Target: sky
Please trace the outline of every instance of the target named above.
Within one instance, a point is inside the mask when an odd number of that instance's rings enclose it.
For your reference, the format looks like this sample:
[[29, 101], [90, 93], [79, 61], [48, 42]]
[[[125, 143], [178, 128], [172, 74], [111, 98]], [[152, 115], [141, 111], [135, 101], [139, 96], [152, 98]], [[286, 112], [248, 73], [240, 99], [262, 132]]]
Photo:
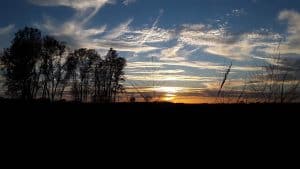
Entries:
[[160, 100], [176, 102], [211, 102], [216, 89], [222, 79], [222, 74], [231, 61], [233, 65], [229, 79], [231, 88], [237, 90], [241, 89], [250, 74], [260, 69], [257, 65], [265, 62], [272, 63], [271, 57], [280, 44], [280, 54], [289, 60], [289, 64], [296, 67], [300, 66], [300, 1], [294, 0], [2, 0], [0, 7], [0, 48], [8, 47], [10, 41], [17, 30], [27, 26], [39, 28], [44, 34], [48, 34], [68, 43], [71, 48], [87, 48], [96, 49], [103, 57], [111, 46], [118, 51], [119, 55], [127, 59], [126, 76], [126, 85], [128, 92], [136, 93], [136, 90], [152, 95], [161, 94]]

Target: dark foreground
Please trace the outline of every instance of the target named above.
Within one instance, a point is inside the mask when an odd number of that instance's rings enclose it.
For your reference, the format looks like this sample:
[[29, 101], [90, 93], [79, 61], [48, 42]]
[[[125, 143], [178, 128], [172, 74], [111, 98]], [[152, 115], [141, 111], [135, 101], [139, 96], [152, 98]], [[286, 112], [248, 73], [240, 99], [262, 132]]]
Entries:
[[[230, 131], [236, 131], [240, 134], [255, 128], [265, 134], [271, 132], [268, 130], [275, 130], [284, 132], [299, 128], [299, 112], [300, 104], [202, 104], [196, 105], [163, 103], [127, 103], [105, 104], [85, 104], [66, 102], [60, 102], [52, 103], [45, 101], [24, 102], [13, 100], [0, 100], [0, 119], [1, 123], [6, 129], [17, 128], [16, 130], [21, 130], [25, 127], [26, 131], [29, 125], [34, 131], [41, 129], [43, 134], [45, 125], [51, 131], [54, 127], [57, 132], [67, 133], [71, 130], [86, 132], [94, 131], [92, 133], [98, 135], [100, 131], [110, 131], [114, 128], [114, 133], [117, 131], [138, 131], [139, 135], [147, 131], [151, 131], [156, 128], [156, 132], [169, 133], [169, 130], [185, 132], [197, 130], [195, 137], [202, 134], [198, 131], [209, 131], [213, 130], [212, 134], [218, 131], [223, 131], [226, 133]], [[283, 128], [288, 128], [288, 130], [283, 130]]]
[[125, 113], [188, 113], [240, 113], [238, 114], [249, 113], [253, 114], [260, 113], [299, 113], [300, 104], [184, 104], [162, 103], [125, 103], [103, 104], [82, 103], [66, 102], [61, 102], [51, 103], [47, 101], [35, 101], [27, 102], [16, 100], [1, 100], [0, 103], [1, 109], [1, 113], [8, 113], [12, 112], [21, 113], [63, 113], [67, 114], [70, 113], [95, 113], [99, 114], [104, 113], [118, 113], [116, 114]]

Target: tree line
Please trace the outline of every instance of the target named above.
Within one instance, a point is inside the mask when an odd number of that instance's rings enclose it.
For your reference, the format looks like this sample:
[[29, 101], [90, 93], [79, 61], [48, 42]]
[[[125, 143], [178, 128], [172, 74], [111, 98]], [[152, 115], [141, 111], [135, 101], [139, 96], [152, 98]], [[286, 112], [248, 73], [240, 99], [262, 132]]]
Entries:
[[67, 44], [47, 35], [43, 37], [40, 30], [35, 28], [26, 27], [17, 32], [14, 37], [9, 48], [4, 49], [0, 56], [1, 68], [5, 78], [6, 94], [12, 98], [27, 100], [40, 99], [45, 99], [53, 101], [61, 100], [70, 97], [75, 101], [82, 102], [93, 101], [91, 102], [105, 103], [116, 102], [119, 93], [125, 90], [121, 82], [125, 81], [124, 74], [124, 69], [126, 65], [126, 60], [118, 55], [117, 51], [111, 48], [105, 57], [101, 57], [96, 50], [83, 48], [71, 51], [67, 46]]

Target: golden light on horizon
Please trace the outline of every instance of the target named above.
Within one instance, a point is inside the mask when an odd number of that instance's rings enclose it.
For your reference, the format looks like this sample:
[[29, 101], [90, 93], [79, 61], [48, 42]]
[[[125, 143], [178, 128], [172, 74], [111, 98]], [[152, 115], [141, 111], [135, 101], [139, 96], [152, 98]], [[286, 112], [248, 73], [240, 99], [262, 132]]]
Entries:
[[193, 96], [184, 96], [186, 97], [181, 96], [177, 96], [176, 98], [172, 100], [173, 103], [177, 103], [192, 104], [200, 104], [211, 103], [215, 103], [215, 98], [213, 97], [209, 97]]
[[169, 102], [173, 102], [176, 97], [176, 95], [174, 94], [170, 94], [168, 93], [164, 95], [162, 100], [165, 101]]
[[164, 101], [170, 102], [174, 102], [174, 99], [175, 101], [177, 95], [176, 94], [181, 92], [182, 90], [183, 92], [183, 88], [179, 87], [160, 87], [155, 89], [156, 91], [164, 93], [164, 94], [161, 100]]
[[195, 96], [183, 96], [180, 94], [187, 92], [191, 92], [192, 89], [188, 88], [180, 87], [157, 87], [159, 88], [155, 88], [155, 91], [164, 93], [161, 99], [161, 101], [164, 101], [176, 103], [194, 104], [205, 103], [215, 103], [215, 98], [213, 97], [202, 97], [194, 95]]

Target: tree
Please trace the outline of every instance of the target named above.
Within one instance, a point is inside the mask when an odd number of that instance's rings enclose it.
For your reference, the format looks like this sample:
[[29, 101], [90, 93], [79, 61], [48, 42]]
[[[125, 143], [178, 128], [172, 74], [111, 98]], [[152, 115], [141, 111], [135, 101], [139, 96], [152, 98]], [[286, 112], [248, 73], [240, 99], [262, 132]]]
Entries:
[[123, 85], [120, 83], [125, 80], [124, 79], [124, 69], [126, 65], [126, 60], [123, 58], [118, 56], [117, 51], [111, 48], [108, 52], [104, 60], [100, 60], [97, 64], [95, 68], [95, 72], [94, 77], [95, 81], [94, 94], [94, 100], [97, 102], [116, 102], [117, 95], [118, 93], [123, 91], [124, 89]]
[[62, 101], [64, 94], [64, 92], [66, 88], [69, 84], [72, 79], [76, 79], [76, 69], [78, 64], [78, 60], [75, 58], [74, 53], [70, 53], [66, 59], [66, 61], [63, 66], [63, 71], [64, 69], [65, 73], [62, 79], [62, 86], [60, 92], [60, 98]]
[[89, 101], [89, 97], [93, 96], [94, 101], [109, 102], [116, 102], [117, 93], [125, 90], [121, 84], [124, 79], [124, 69], [126, 62], [125, 58], [118, 57], [116, 50], [110, 49], [104, 61], [94, 49], [78, 49], [71, 53], [68, 52], [66, 44], [55, 39], [49, 36], [42, 37], [41, 33], [38, 29], [25, 27], [25, 28], [17, 32], [11, 44], [10, 48], [4, 50], [0, 57], [2, 71], [6, 79], [5, 85], [7, 86], [7, 94], [14, 98], [21, 98], [25, 100], [30, 100], [39, 98], [48, 99], [52, 101], [64, 98], [65, 89], [71, 91], [76, 101], [83, 102]]
[[41, 32], [37, 29], [25, 27], [25, 28], [21, 30], [16, 33], [14, 39], [12, 40], [10, 48], [4, 50], [1, 60], [3, 67], [4, 75], [6, 79], [7, 92], [10, 96], [27, 100], [34, 99], [36, 96], [39, 89], [39, 77], [40, 75], [36, 64], [40, 58], [41, 54], [42, 46], [42, 39]]
[[93, 66], [96, 60], [100, 57], [96, 51], [91, 49], [79, 49], [74, 51], [73, 56], [77, 61], [76, 60], [77, 65], [76, 70], [73, 75], [73, 83], [72, 92], [75, 99], [77, 101], [83, 102], [84, 101], [88, 101], [88, 97], [90, 94], [92, 84], [92, 80]]
[[64, 71], [63, 66], [63, 57], [66, 52], [66, 45], [62, 42], [60, 42], [52, 37], [48, 36], [47, 36], [43, 38], [43, 40], [42, 61], [40, 69], [41, 69], [41, 74], [43, 75], [42, 86], [42, 98], [46, 98], [52, 100], [50, 101], [54, 101], [58, 96], [60, 92], [59, 91], [59, 86], [60, 88], [63, 81], [63, 75]]

